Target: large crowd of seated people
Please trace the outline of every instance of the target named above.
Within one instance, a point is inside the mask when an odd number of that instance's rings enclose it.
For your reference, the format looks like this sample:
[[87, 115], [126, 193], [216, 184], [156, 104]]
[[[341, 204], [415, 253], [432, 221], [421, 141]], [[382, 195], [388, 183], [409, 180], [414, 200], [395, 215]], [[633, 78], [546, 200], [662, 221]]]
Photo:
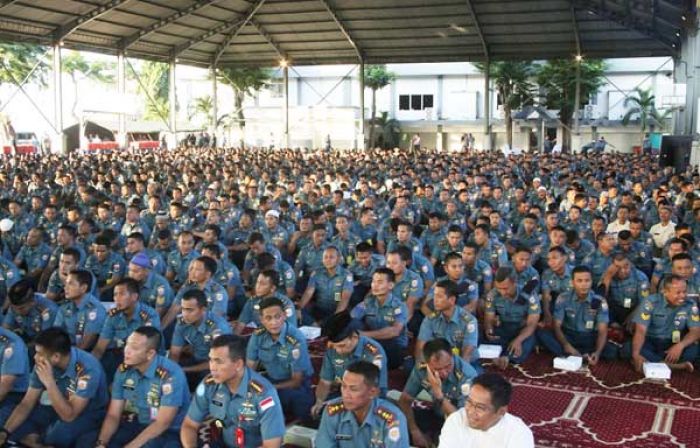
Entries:
[[[497, 372], [528, 360], [536, 350], [556, 356], [580, 356], [585, 364], [624, 363], [641, 372], [645, 362], [664, 363], [671, 369], [693, 371], [698, 365], [700, 267], [700, 176], [692, 167], [681, 173], [659, 167], [655, 156], [611, 153], [503, 155], [499, 152], [441, 152], [426, 150], [309, 151], [220, 148], [180, 148], [172, 150], [36, 156], [6, 156], [0, 160], [0, 259], [0, 443], [34, 447], [280, 447], [290, 421], [316, 428], [315, 447], [533, 447], [533, 435], [522, 420], [508, 412], [512, 386]], [[485, 363], [479, 346], [500, 346], [500, 354]], [[388, 397], [392, 377], [404, 379], [397, 394]]]

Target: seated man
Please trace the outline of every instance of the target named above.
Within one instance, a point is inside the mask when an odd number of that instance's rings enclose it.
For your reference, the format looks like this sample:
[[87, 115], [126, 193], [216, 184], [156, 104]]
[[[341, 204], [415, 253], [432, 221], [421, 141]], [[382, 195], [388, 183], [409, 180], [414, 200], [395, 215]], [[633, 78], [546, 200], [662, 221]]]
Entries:
[[212, 374], [199, 384], [181, 428], [180, 435], [182, 446], [186, 448], [198, 447], [198, 431], [207, 417], [215, 421], [210, 427], [212, 433], [210, 438], [221, 442], [214, 446], [280, 448], [285, 431], [284, 416], [276, 390], [266, 379], [246, 366], [245, 361], [246, 340], [241, 337], [232, 335], [222, 335], [213, 340], [209, 354]]
[[190, 395], [182, 369], [176, 364], [158, 353], [161, 343], [160, 331], [153, 327], [143, 326], [135, 329], [126, 339], [124, 362], [117, 370], [112, 387], [112, 396], [106, 416], [100, 428], [83, 434], [77, 443], [77, 447], [118, 448], [129, 446], [175, 448], [180, 447], [178, 430], [181, 425], [190, 402]]
[[98, 292], [98, 297], [104, 301], [112, 301], [112, 286], [126, 274], [126, 262], [122, 256], [112, 250], [110, 237], [103, 235], [99, 235], [95, 240], [93, 247], [93, 254], [88, 257], [85, 263], [85, 269], [89, 271], [94, 275], [97, 282]]
[[408, 339], [406, 327], [407, 323], [407, 308], [400, 298], [394, 296], [392, 290], [394, 286], [394, 273], [390, 268], [383, 267], [377, 269], [373, 274], [370, 294], [351, 311], [351, 316], [362, 323], [362, 329], [360, 333], [375, 340], [381, 344], [388, 357], [388, 366], [390, 370], [398, 367], [402, 364], [404, 352], [408, 344]]
[[[442, 280], [449, 280], [453, 282], [456, 288], [457, 300], [456, 305], [462, 308], [472, 314], [476, 312], [479, 295], [478, 283], [471, 280], [464, 274], [464, 264], [461, 253], [452, 252], [447, 254], [443, 267], [446, 273], [446, 276], [439, 278], [438, 283]], [[435, 309], [434, 303], [435, 285], [432, 285], [421, 306], [421, 311], [425, 316], [429, 316]]]
[[347, 367], [355, 361], [362, 360], [370, 362], [380, 368], [379, 379], [380, 396], [386, 396], [388, 379], [386, 356], [383, 347], [376, 341], [357, 332], [360, 324], [352, 319], [349, 312], [345, 311], [329, 317], [322, 330], [322, 336], [328, 338], [328, 348], [325, 352], [321, 367], [318, 384], [315, 391], [316, 400], [312, 410], [313, 415], [318, 416], [326, 400], [330, 396], [337, 397], [340, 384]]
[[353, 279], [352, 274], [340, 265], [340, 251], [333, 246], [328, 246], [323, 250], [322, 261], [323, 266], [313, 271], [309, 279], [308, 284], [301, 298], [299, 306], [303, 313], [305, 323], [317, 322], [322, 323], [324, 319], [333, 314], [346, 309], [353, 291]]
[[1, 429], [16, 406], [22, 399], [28, 387], [29, 375], [29, 361], [27, 347], [21, 338], [14, 333], [4, 328], [0, 328], [0, 352], [4, 354], [0, 359], [0, 427]]
[[153, 270], [147, 254], [143, 251], [133, 256], [128, 266], [128, 276], [138, 282], [139, 286], [139, 300], [143, 303], [155, 309], [162, 318], [171, 306], [173, 299], [173, 292], [167, 279]]
[[125, 343], [128, 337], [138, 328], [144, 326], [152, 326], [160, 331], [160, 320], [156, 311], [147, 305], [140, 302], [138, 284], [135, 279], [125, 278], [118, 281], [114, 286], [114, 295], [115, 307], [109, 311], [96, 345], [92, 352], [93, 356], [100, 360], [105, 370], [108, 382], [111, 384], [118, 366], [123, 363]]
[[253, 369], [261, 367], [266, 371], [265, 375], [276, 388], [283, 408], [290, 411], [294, 417], [303, 420], [308, 419], [310, 410], [313, 403], [313, 397], [310, 385], [310, 380], [314, 373], [311, 363], [305, 337], [297, 328], [287, 323], [283, 303], [275, 297], [269, 297], [262, 300], [260, 304], [260, 311], [263, 328], [256, 330], [248, 342], [247, 351], [247, 365]]
[[630, 330], [634, 327], [631, 321], [633, 312], [642, 300], [648, 296], [650, 292], [650, 284], [645, 274], [634, 266], [624, 253], [616, 253], [613, 257], [613, 262], [604, 275], [601, 282], [607, 291], [608, 302], [610, 309], [610, 315], [611, 325], [623, 326]]
[[[478, 325], [477, 320], [469, 311], [457, 305], [458, 289], [457, 284], [448, 279], [438, 280], [434, 288], [434, 306], [435, 310], [424, 319], [421, 325], [416, 344], [415, 357], [416, 361], [422, 361], [423, 349], [426, 343], [433, 339], [440, 338], [446, 339], [453, 348], [453, 353], [459, 356], [468, 362], [478, 362], [478, 356], [475, 356], [478, 343]], [[447, 266], [450, 263], [448, 254]]]
[[650, 295], [643, 300], [634, 312], [633, 319], [635, 329], [632, 341], [625, 344], [622, 350], [622, 358], [630, 359], [637, 370], [641, 372], [644, 362], [665, 362], [673, 369], [686, 369], [693, 372], [693, 363], [698, 355], [698, 346], [697, 342], [700, 337], [700, 317], [697, 305], [686, 296], [686, 283], [684, 279], [675, 275], [664, 277], [663, 285], [658, 294]]
[[[329, 402], [323, 415], [315, 440], [315, 446], [327, 448], [354, 448], [376, 446], [391, 448], [409, 448], [408, 431], [405, 415], [392, 403], [379, 397], [379, 368], [368, 361], [357, 361], [348, 366], [343, 376], [343, 397]], [[361, 426], [356, 423], [363, 422]]]
[[6, 314], [3, 320], [2, 327], [8, 329], [24, 339], [25, 343], [29, 345], [33, 345], [33, 340], [39, 332], [48, 328], [53, 324], [58, 307], [55, 303], [47, 299], [44, 295], [35, 293], [32, 279], [23, 279], [13, 285], [8, 292], [9, 306]]
[[221, 334], [231, 334], [231, 327], [224, 318], [208, 310], [208, 302], [204, 292], [197, 289], [191, 289], [183, 295], [181, 305], [182, 315], [178, 320], [174, 330], [169, 356], [172, 360], [181, 365], [188, 378], [190, 385], [196, 385], [209, 371], [208, 355], [211, 341]]
[[76, 347], [71, 347], [71, 341], [67, 332], [60, 328], [53, 327], [41, 332], [35, 340], [36, 347], [35, 366], [30, 378], [29, 388], [0, 431], [0, 446], [9, 440], [33, 446], [40, 444], [63, 448], [73, 447], [77, 439], [81, 434], [98, 428], [104, 416], [109, 398], [104, 372], [98, 360], [88, 353]]
[[591, 270], [586, 266], [578, 266], [572, 270], [572, 289], [559, 296], [555, 304], [553, 329], [541, 329], [537, 331], [537, 336], [541, 344], [556, 356], [572, 355], [577, 356], [583, 356], [590, 365], [595, 365], [601, 359], [611, 360], [616, 358], [616, 348], [608, 342], [608, 305], [604, 298], [592, 292], [592, 277]]
[[[435, 442], [437, 433], [433, 430], [441, 427], [445, 418], [464, 405], [465, 396], [469, 391], [469, 385], [477, 373], [471, 365], [458, 356], [452, 354], [452, 348], [445, 339], [435, 339], [425, 344], [423, 353], [426, 363], [416, 364], [407, 381], [399, 401], [399, 406], [406, 416], [413, 446], [426, 447]], [[427, 410], [413, 410], [412, 403], [423, 389], [432, 397], [432, 407]], [[435, 434], [426, 434], [429, 430]]]
[[465, 406], [449, 416], [445, 422], [440, 435], [440, 448], [490, 447], [509, 448], [534, 448], [534, 440], [532, 432], [520, 418], [508, 413], [508, 406], [511, 400], [512, 392], [512, 385], [500, 375], [493, 373], [485, 373], [475, 378], [471, 385], [469, 396], [465, 401]]
[[96, 343], [106, 318], [106, 312], [104, 306], [95, 296], [88, 292], [92, 283], [92, 276], [87, 270], [74, 270], [69, 274], [65, 284], [65, 297], [67, 301], [60, 306], [53, 326], [64, 328], [71, 338], [71, 343], [84, 350], [91, 350]]
[[529, 290], [522, 290], [517, 284], [517, 277], [512, 267], [504, 267], [497, 270], [495, 280], [495, 287], [488, 295], [485, 302], [484, 325], [484, 337], [488, 343], [501, 344], [502, 352], [496, 363], [500, 368], [505, 369], [509, 362], [521, 363], [528, 357], [535, 345], [535, 339], [534, 335], [539, 321], [541, 308], [537, 294]]
[[239, 316], [238, 320], [234, 325], [236, 333], [240, 334], [246, 326], [253, 324], [259, 328], [262, 324], [260, 317], [261, 312], [260, 305], [261, 301], [268, 297], [274, 297], [280, 300], [283, 304], [286, 317], [286, 322], [297, 328], [297, 317], [294, 303], [287, 297], [280, 293], [277, 288], [279, 273], [273, 270], [266, 270], [259, 273], [256, 279], [254, 295], [247, 300]]

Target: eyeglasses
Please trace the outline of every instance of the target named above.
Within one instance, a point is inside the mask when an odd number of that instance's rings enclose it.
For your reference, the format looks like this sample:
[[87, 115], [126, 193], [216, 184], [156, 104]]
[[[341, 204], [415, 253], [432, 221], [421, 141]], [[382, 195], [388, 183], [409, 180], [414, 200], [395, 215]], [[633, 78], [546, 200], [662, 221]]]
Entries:
[[484, 404], [473, 402], [468, 396], [465, 400], [467, 406], [472, 408], [474, 409], [479, 413], [484, 414], [490, 412], [492, 408], [491, 407]]

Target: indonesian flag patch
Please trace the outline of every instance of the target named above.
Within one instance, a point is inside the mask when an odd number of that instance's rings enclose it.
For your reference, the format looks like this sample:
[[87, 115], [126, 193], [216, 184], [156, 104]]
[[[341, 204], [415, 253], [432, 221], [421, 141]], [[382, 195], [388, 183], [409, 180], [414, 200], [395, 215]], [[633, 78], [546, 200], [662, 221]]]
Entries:
[[267, 397], [269, 398], [266, 398], [260, 402], [260, 407], [262, 411], [266, 411], [266, 410], [275, 406], [275, 403], [272, 397]]

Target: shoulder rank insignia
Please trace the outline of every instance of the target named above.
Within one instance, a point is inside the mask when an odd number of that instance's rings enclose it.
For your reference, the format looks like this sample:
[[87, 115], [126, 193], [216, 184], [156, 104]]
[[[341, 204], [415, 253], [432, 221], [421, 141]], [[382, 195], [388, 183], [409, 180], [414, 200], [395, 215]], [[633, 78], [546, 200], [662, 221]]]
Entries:
[[298, 340], [294, 337], [290, 335], [287, 335], [286, 338], [287, 342], [292, 345], [296, 345], [298, 344]]
[[9, 341], [9, 340], [6, 336], [2, 335], [0, 335], [0, 343], [8, 343]]
[[329, 404], [327, 407], [328, 415], [331, 416], [335, 415], [343, 411], [344, 411], [344, 405], [342, 401], [333, 404]]
[[149, 321], [150, 319], [148, 314], [145, 310], [141, 310], [139, 314], [140, 318], [144, 321]]
[[250, 380], [249, 384], [249, 388], [259, 394], [261, 394], [264, 390], [264, 386], [255, 380]]
[[121, 363], [118, 368], [120, 372], [124, 372], [128, 370], [128, 365], [125, 363]]
[[390, 411], [383, 407], [377, 407], [375, 413], [381, 418], [386, 421], [387, 425], [391, 426], [393, 424], [395, 417], [394, 413]]
[[211, 385], [212, 385], [216, 384], [214, 378], [210, 375], [208, 375], [204, 380], [204, 384]]
[[117, 314], [121, 313], [121, 310], [115, 307], [111, 309], [110, 309], [108, 313], [109, 316], [112, 317], [116, 316]]
[[426, 369], [428, 365], [426, 362], [423, 362], [419, 364], [418, 367], [419, 371], [421, 369]]
[[83, 364], [79, 362], [76, 362], [75, 364], [75, 368], [76, 376], [80, 377], [81, 376], [85, 373], [85, 368]]
[[215, 326], [215, 322], [211, 319], [207, 319], [206, 321], [206, 325], [210, 327], [214, 327]]
[[264, 333], [267, 330], [263, 327], [261, 327], [253, 331], [255, 335], [260, 335]]
[[163, 367], [158, 367], [155, 372], [156, 376], [157, 376], [162, 379], [164, 379], [169, 376], [169, 371]]
[[378, 351], [378, 350], [375, 346], [368, 342], [368, 343], [365, 344], [365, 349], [370, 353], [373, 355], [377, 353]]

